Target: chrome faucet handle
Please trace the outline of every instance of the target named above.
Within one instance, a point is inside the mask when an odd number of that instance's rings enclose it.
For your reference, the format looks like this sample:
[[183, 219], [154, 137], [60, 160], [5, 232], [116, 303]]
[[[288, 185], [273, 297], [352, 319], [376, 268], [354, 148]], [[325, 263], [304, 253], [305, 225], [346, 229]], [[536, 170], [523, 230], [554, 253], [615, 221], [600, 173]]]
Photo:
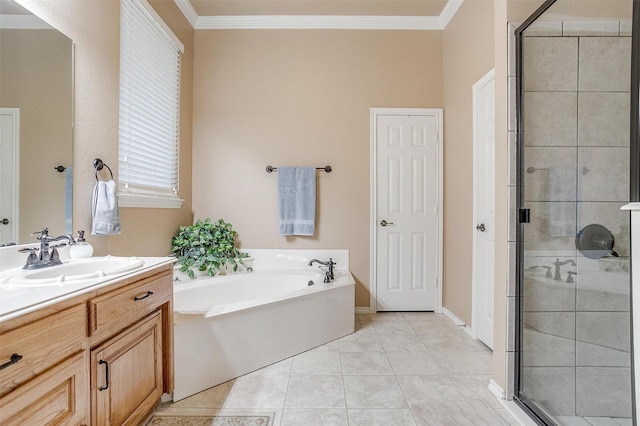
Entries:
[[48, 229], [47, 227], [43, 227], [41, 231], [35, 231], [30, 234], [32, 236], [38, 236], [36, 237], [39, 241], [40, 239], [48, 237]]
[[37, 249], [33, 250], [32, 250], [28, 256], [26, 261], [26, 265], [29, 265], [37, 263], [39, 259], [36, 253]]
[[573, 277], [578, 273], [574, 271], [567, 271], [568, 276], [567, 277], [566, 282], [569, 283], [573, 283], [575, 282]]
[[60, 259], [59, 254], [57, 248], [59, 247], [63, 247], [67, 245], [66, 243], [62, 243], [58, 244], [50, 246], [51, 250], [50, 256], [50, 260], [54, 261]]
[[24, 247], [26, 248], [21, 248], [17, 250], [17, 252], [22, 253], [33, 253], [40, 249], [36, 247]]
[[329, 258], [328, 265], [329, 270], [328, 272], [330, 276], [331, 281], [332, 280], [335, 278], [334, 273], [334, 267], [336, 264], [336, 262], [333, 262], [332, 258]]
[[39, 259], [38, 260], [38, 255], [35, 253], [40, 249], [36, 247], [25, 247], [27, 248], [23, 248], [16, 250], [20, 253], [29, 253], [28, 257], [27, 257], [25, 265], [31, 265], [37, 263]]

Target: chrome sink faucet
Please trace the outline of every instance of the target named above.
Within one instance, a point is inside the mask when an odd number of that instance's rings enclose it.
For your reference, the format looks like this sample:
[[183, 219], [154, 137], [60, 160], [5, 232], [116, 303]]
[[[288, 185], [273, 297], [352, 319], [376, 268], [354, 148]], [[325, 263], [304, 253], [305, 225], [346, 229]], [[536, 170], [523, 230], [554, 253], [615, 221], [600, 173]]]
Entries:
[[568, 259], [562, 262], [561, 262], [558, 257], [555, 262], [552, 264], [556, 267], [555, 268], [554, 280], [561, 281], [562, 279], [560, 271], [560, 266], [567, 264], [571, 264], [572, 266], [576, 266], [576, 263], [572, 259]]
[[335, 276], [334, 275], [334, 266], [337, 264], [331, 260], [333, 259], [331, 258], [330, 257], [329, 261], [323, 262], [317, 259], [312, 259], [308, 264], [308, 266], [312, 266], [314, 262], [324, 266], [325, 266], [329, 267], [325, 275], [324, 282], [324, 283], [328, 283], [334, 280]]
[[[31, 234], [32, 236], [39, 235], [35, 238], [40, 241], [40, 248], [30, 248], [20, 249], [19, 252], [29, 252], [29, 255], [23, 268], [29, 270], [42, 268], [62, 264], [57, 249], [59, 247], [65, 246], [67, 244], [65, 243], [52, 246], [49, 243], [64, 240], [68, 240], [69, 245], [76, 244], [74, 238], [69, 234], [56, 237], [50, 237], [48, 233], [48, 228], [44, 227], [42, 231], [38, 231]], [[39, 256], [35, 252], [39, 250]]]

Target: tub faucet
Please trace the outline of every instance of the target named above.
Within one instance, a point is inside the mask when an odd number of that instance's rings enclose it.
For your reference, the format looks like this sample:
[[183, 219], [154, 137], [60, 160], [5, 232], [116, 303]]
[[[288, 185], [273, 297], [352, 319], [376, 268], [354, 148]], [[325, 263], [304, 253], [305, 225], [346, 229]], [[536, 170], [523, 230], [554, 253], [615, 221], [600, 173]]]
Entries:
[[324, 282], [327, 283], [333, 281], [335, 277], [334, 274], [334, 266], [337, 264], [331, 260], [333, 259], [331, 257], [328, 262], [323, 262], [317, 259], [312, 259], [308, 264], [308, 266], [312, 266], [314, 262], [324, 266], [328, 266], [328, 270], [325, 276]]
[[576, 266], [576, 262], [571, 259], [568, 259], [562, 262], [559, 261], [558, 257], [555, 262], [552, 264], [556, 267], [555, 268], [554, 280], [560, 281], [562, 280], [560, 272], [560, 266], [570, 263], [572, 266]]

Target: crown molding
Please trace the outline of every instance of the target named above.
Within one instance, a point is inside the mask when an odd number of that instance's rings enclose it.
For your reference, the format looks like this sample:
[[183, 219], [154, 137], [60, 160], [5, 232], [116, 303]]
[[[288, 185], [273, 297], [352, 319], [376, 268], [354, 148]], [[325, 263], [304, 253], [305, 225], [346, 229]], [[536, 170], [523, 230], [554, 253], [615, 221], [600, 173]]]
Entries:
[[441, 21], [443, 31], [447, 26], [459, 8], [462, 4], [464, 0], [449, 0], [445, 6], [438, 17]]
[[53, 27], [48, 24], [37, 17], [33, 15], [0, 15], [0, 29], [53, 29]]
[[193, 28], [196, 28], [198, 19], [199, 17], [189, 0], [174, 0], [174, 1], [185, 17]]
[[248, 15], [226, 16], [198, 16], [189, 0], [173, 0], [177, 5], [193, 28], [197, 30], [213, 30], [236, 29], [242, 30], [261, 29], [332, 29], [355, 30], [444, 30], [463, 2], [463, 0], [449, 0], [443, 9], [439, 16], [354, 16], [332, 15]]

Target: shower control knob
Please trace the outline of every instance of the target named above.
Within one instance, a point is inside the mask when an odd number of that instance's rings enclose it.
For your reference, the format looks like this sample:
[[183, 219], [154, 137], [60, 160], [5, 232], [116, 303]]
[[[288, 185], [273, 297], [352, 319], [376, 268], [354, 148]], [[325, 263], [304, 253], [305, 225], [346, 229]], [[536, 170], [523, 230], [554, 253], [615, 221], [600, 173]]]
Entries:
[[486, 230], [485, 224], [481, 223], [476, 226], [476, 229], [481, 232], [485, 232]]
[[391, 222], [387, 222], [386, 220], [382, 220], [380, 223], [380, 225], [384, 227], [388, 225], [392, 225], [395, 223]]

